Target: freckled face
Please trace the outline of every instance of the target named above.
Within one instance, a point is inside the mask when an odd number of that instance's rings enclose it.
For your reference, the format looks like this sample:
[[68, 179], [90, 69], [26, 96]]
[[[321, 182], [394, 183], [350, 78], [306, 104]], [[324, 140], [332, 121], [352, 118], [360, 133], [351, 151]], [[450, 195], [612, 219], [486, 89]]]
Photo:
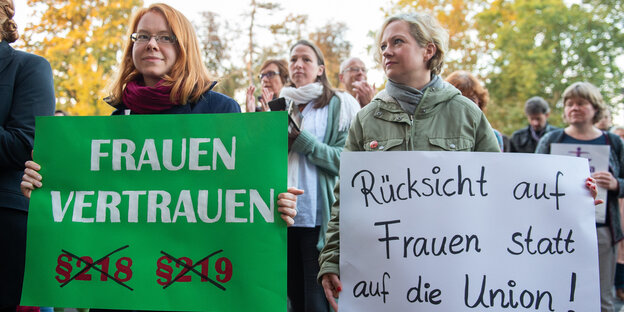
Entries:
[[[144, 81], [146, 86], [153, 86], [164, 76], [170, 73], [177, 59], [177, 50], [176, 43], [167, 43], [157, 42], [153, 37], [147, 42], [135, 42], [133, 45], [132, 56], [134, 65], [138, 71], [143, 75]], [[164, 16], [157, 12], [150, 11], [143, 16], [140, 20], [137, 27], [136, 32], [152, 35], [157, 35], [168, 34], [173, 35]]]
[[317, 77], [321, 76], [324, 70], [324, 66], [318, 64], [318, 59], [312, 48], [302, 44], [301, 44], [292, 49], [289, 66], [291, 80], [297, 88], [316, 82]]

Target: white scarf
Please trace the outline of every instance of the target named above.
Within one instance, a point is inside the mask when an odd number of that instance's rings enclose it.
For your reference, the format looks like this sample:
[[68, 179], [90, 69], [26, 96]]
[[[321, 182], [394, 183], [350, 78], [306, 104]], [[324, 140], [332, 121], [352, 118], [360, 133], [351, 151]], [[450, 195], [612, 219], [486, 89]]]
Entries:
[[[323, 92], [323, 85], [319, 82], [315, 82], [299, 88], [289, 87], [285, 87], [280, 91], [280, 96], [293, 101], [294, 105], [306, 104], [320, 97]], [[348, 129], [352, 120], [360, 109], [360, 105], [355, 98], [346, 92], [342, 92], [336, 91], [335, 94], [340, 100], [341, 104], [339, 120], [339, 131], [344, 131]]]

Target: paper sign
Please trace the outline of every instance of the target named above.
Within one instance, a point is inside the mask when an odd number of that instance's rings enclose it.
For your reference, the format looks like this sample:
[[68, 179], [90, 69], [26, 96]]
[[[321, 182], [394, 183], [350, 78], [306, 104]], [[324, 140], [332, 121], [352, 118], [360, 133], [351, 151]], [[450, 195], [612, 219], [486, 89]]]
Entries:
[[339, 300], [339, 311], [592, 311], [599, 311], [598, 263], [593, 199], [583, 184], [589, 173], [587, 159], [547, 155], [484, 153], [414, 152], [346, 152], [341, 155], [340, 191], [340, 277], [343, 284]]
[[[551, 143], [551, 154], [556, 155], [561, 155], [586, 158], [589, 162], [590, 174], [600, 171], [608, 171], [608, 165], [610, 150], [610, 145], [571, 144], [563, 143]], [[602, 199], [603, 203], [595, 206], [595, 217], [597, 223], [606, 223], [607, 190], [597, 185], [597, 199]]]

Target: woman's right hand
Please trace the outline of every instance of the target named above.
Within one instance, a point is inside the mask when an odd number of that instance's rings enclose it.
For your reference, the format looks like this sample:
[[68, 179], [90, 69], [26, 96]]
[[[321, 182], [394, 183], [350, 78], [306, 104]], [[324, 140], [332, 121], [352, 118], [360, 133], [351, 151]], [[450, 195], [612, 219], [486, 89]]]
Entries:
[[20, 183], [20, 188], [25, 197], [30, 198], [31, 193], [34, 189], [42, 187], [41, 179], [42, 181], [42, 176], [37, 172], [41, 169], [40, 165], [33, 161], [27, 161], [25, 164], [25, 169], [21, 184]]
[[256, 110], [256, 101], [254, 95], [255, 90], [255, 86], [251, 85], [247, 88], [246, 97], [246, 112], [255, 112]]
[[322, 285], [326, 298], [330, 304], [333, 310], [337, 312], [338, 310], [338, 306], [335, 299], [339, 297], [339, 293], [342, 289], [342, 284], [337, 274], [331, 273], [327, 273], [322, 276]]

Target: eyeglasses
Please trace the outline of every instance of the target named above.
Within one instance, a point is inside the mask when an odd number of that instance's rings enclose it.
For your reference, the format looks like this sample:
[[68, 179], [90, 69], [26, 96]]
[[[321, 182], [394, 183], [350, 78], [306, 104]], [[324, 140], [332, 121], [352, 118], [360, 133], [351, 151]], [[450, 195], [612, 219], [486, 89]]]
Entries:
[[269, 71], [270, 72], [263, 73], [258, 76], [261, 81], [264, 77], [266, 77], [269, 79], [271, 79], [275, 76], [280, 74], [279, 72]]
[[345, 73], [346, 71], [355, 73], [359, 71], [363, 71], [361, 72], [366, 73], [367, 71], [365, 67], [361, 67], [353, 66], [354, 67], [349, 67], [344, 69]]
[[143, 32], [139, 33], [135, 33], [131, 34], [130, 39], [131, 37], [132, 42], [139, 43], [146, 43], [150, 41], [152, 37], [153, 38], [159, 43], [169, 44], [173, 44], [176, 42], [176, 38], [174, 35], [166, 34], [151, 35], [147, 33], [141, 33]]

